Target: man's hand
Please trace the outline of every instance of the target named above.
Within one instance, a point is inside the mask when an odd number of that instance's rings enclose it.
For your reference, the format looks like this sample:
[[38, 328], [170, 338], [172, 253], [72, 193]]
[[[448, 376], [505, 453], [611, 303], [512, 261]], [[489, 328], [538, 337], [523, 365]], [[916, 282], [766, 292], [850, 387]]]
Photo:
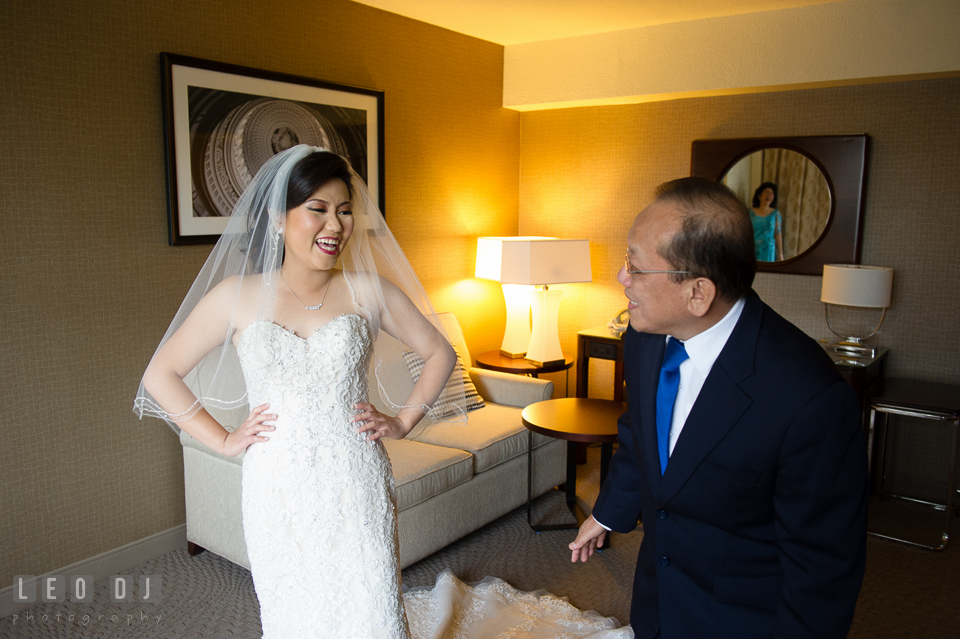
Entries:
[[571, 562], [576, 563], [578, 559], [582, 562], [586, 562], [589, 557], [592, 556], [598, 545], [602, 545], [607, 531], [591, 516], [584, 521], [579, 530], [577, 537], [574, 542], [568, 545], [572, 552]]

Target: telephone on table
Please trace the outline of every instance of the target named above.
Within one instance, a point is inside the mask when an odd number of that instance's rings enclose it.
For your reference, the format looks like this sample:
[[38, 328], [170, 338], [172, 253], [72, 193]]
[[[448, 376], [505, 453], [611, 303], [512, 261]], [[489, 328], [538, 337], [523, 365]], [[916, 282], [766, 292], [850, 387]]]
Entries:
[[625, 332], [630, 320], [630, 313], [629, 309], [624, 309], [608, 322], [607, 326], [608, 328], [614, 336], [620, 336]]

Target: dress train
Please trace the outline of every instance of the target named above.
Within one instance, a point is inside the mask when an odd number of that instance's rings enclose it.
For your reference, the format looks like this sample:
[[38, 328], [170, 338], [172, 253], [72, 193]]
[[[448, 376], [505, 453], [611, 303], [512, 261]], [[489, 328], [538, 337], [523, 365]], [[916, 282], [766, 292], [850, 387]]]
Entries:
[[565, 600], [543, 591], [521, 592], [498, 578], [489, 577], [471, 586], [459, 580], [448, 571], [442, 571], [433, 588], [411, 588], [404, 593], [404, 602], [412, 639], [633, 639], [634, 634], [630, 626], [620, 627], [616, 619], [603, 617], [592, 611], [582, 612]]

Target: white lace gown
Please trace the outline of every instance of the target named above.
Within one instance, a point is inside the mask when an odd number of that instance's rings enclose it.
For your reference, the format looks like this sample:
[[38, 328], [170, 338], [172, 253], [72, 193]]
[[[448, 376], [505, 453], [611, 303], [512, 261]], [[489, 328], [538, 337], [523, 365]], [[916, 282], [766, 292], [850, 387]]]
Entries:
[[250, 324], [239, 338], [238, 351], [252, 407], [268, 402], [277, 419], [269, 441], [250, 445], [242, 464], [242, 509], [244, 532], [265, 639], [317, 637], [371, 639], [490, 637], [633, 637], [629, 629], [611, 630], [617, 624], [592, 613], [584, 614], [558, 598], [518, 592], [500, 580], [487, 580], [473, 589], [444, 572], [433, 589], [415, 589], [406, 595], [409, 628], [400, 586], [394, 478], [384, 446], [359, 434], [351, 421], [356, 403], [368, 401], [366, 371], [372, 348], [371, 331], [365, 319], [353, 313], [338, 316], [304, 339], [269, 320]]

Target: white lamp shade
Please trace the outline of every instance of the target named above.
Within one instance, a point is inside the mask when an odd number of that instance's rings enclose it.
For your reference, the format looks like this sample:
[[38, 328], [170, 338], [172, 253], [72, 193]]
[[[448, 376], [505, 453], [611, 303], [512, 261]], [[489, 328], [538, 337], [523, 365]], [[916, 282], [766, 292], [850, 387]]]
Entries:
[[821, 299], [824, 303], [849, 306], [872, 308], [885, 308], [890, 306], [892, 293], [893, 269], [882, 267], [833, 264], [824, 266]]
[[592, 282], [588, 239], [578, 239], [570, 240], [532, 236], [515, 237], [478, 237], [475, 277], [513, 284], [542, 285], [569, 283]]
[[475, 272], [475, 277], [500, 282], [502, 255], [502, 241], [509, 238], [487, 237], [479, 237], [477, 243], [477, 250]]

